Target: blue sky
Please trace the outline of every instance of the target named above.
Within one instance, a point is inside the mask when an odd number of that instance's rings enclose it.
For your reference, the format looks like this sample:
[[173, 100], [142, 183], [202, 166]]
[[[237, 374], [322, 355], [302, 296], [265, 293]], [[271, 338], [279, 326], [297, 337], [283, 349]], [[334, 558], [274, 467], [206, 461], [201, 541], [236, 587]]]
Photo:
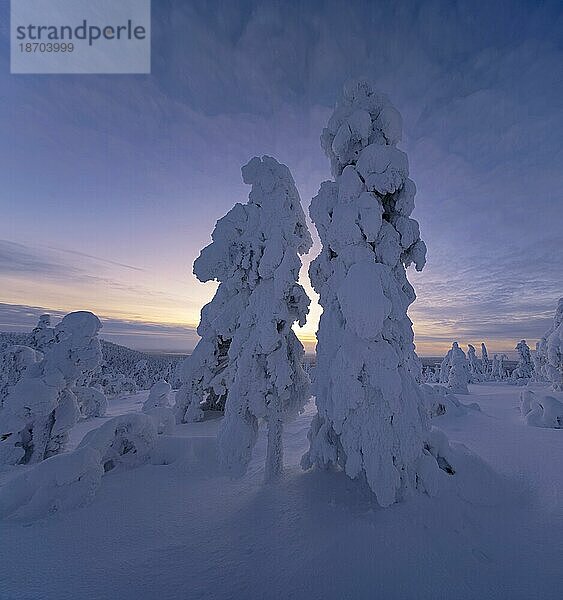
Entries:
[[[249, 193], [240, 176], [240, 167], [253, 155], [271, 154], [291, 168], [306, 209], [321, 181], [331, 177], [318, 137], [345, 80], [363, 75], [388, 95], [404, 117], [403, 143], [418, 190], [415, 214], [430, 251], [425, 271], [410, 276], [419, 298], [410, 310], [420, 354], [439, 354], [454, 338], [463, 343], [486, 340], [493, 349], [511, 349], [520, 338], [536, 340], [548, 326], [563, 288], [563, 35], [563, 10], [558, 2], [205, 2], [153, 0], [152, 75], [108, 76], [25, 76], [9, 74], [8, 1], [0, 1], [0, 329], [23, 329], [33, 324], [37, 310], [93, 309], [125, 343], [140, 348], [191, 349], [200, 306], [211, 298], [215, 285], [197, 283], [190, 266], [208, 240], [216, 220]], [[316, 306], [303, 337], [311, 343], [319, 310]], [[319, 251], [316, 244], [307, 260]]]

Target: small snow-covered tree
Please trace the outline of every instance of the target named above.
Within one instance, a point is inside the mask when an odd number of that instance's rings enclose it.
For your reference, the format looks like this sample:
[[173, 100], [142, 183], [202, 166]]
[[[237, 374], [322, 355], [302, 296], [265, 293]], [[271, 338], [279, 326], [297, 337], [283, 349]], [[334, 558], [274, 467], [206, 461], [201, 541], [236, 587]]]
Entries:
[[487, 380], [490, 375], [490, 362], [487, 349], [485, 343], [481, 343], [481, 357], [482, 371], [484, 379]]
[[77, 379], [87, 370], [94, 369], [101, 359], [100, 343], [97, 337], [101, 324], [97, 317], [89, 312], [81, 311], [67, 314], [55, 328], [53, 344], [41, 362], [32, 364], [15, 386], [11, 388], [0, 415], [0, 463], [29, 463], [38, 462], [62, 451], [66, 443], [69, 429], [75, 424], [80, 415], [77, 399], [72, 389]]
[[[133, 370], [133, 379], [135, 382], [137, 389], [142, 390], [148, 389], [150, 386], [150, 379], [148, 371], [148, 361], [143, 359], [135, 363]], [[165, 374], [163, 373], [163, 377], [165, 378]]]
[[463, 350], [459, 347], [458, 342], [453, 342], [452, 348], [448, 354], [450, 355], [449, 362], [449, 366], [447, 386], [453, 393], [464, 394], [469, 394], [467, 384], [470, 379], [469, 363]]
[[437, 373], [436, 372], [435, 368], [429, 366], [423, 369], [422, 378], [423, 383], [436, 383], [439, 381], [439, 377]]
[[503, 381], [506, 377], [506, 371], [504, 363], [507, 357], [503, 354], [494, 354], [493, 359], [491, 365], [491, 379], [497, 381]]
[[468, 344], [467, 358], [469, 365], [470, 379], [472, 383], [482, 381], [483, 377], [482, 370], [482, 366], [476, 356], [476, 352], [475, 348], [472, 344]]
[[535, 357], [538, 368], [540, 378], [551, 383], [554, 390], [563, 390], [563, 298], [559, 298], [558, 304], [554, 318], [553, 326], [545, 333], [537, 344]]
[[[452, 347], [446, 354], [440, 366], [440, 375], [439, 382], [444, 383], [449, 385], [450, 381], [455, 383], [452, 385], [457, 386], [460, 379], [465, 380], [466, 384], [470, 382], [470, 367], [464, 352], [459, 347], [458, 342], [453, 342]], [[452, 375], [451, 373], [454, 362], [456, 363], [456, 374]], [[462, 393], [469, 393], [467, 392], [459, 392]]]
[[331, 162], [333, 181], [324, 182], [311, 204], [310, 215], [317, 228], [323, 249], [310, 266], [310, 276], [323, 310], [317, 335], [317, 359], [314, 388], [318, 413], [313, 420], [309, 434], [310, 447], [302, 462], [303, 468], [340, 466], [351, 478], [364, 478], [382, 506], [390, 505], [415, 488], [428, 490], [440, 462], [433, 453], [437, 446], [428, 442], [429, 431], [428, 416], [421, 390], [416, 380], [420, 365], [414, 349], [412, 324], [407, 315], [407, 308], [415, 300], [415, 293], [406, 276], [406, 268], [413, 263], [419, 271], [425, 264], [426, 245], [419, 237], [419, 224], [409, 217], [414, 207], [415, 185], [408, 177], [408, 157], [395, 147], [401, 136], [401, 117], [385, 96], [375, 92], [367, 82], [362, 81], [347, 86], [321, 137], [321, 143]]
[[38, 323], [31, 333], [32, 343], [31, 345], [37, 350], [44, 353], [47, 351], [54, 342], [54, 330], [51, 326], [51, 318], [49, 314], [44, 314], [39, 317]]
[[21, 379], [27, 368], [36, 363], [42, 361], [43, 354], [27, 346], [16, 345], [8, 348], [0, 353], [0, 409], [1, 409], [8, 394], [10, 389]]
[[144, 402], [142, 410], [146, 412], [151, 409], [159, 407], [170, 407], [170, 402], [169, 397], [171, 390], [170, 384], [165, 380], [160, 380], [151, 387], [147, 400]]
[[143, 413], [150, 415], [156, 421], [158, 433], [171, 433], [175, 425], [175, 418], [174, 413], [170, 406], [170, 398], [171, 386], [166, 380], [162, 379], [154, 384], [151, 388], [147, 399], [144, 403], [142, 409]]
[[512, 378], [518, 380], [528, 380], [532, 378], [534, 374], [534, 367], [531, 355], [530, 349], [525, 340], [521, 340], [516, 346], [519, 358], [518, 363], [512, 374]]
[[266, 465], [266, 480], [278, 478], [283, 467], [282, 428], [285, 420], [294, 416], [301, 410], [309, 396], [309, 380], [303, 368], [304, 349], [292, 329], [295, 322], [304, 325], [310, 302], [302, 286], [297, 283], [301, 266], [300, 256], [310, 249], [312, 242], [307, 226], [299, 195], [289, 169], [272, 158], [266, 156], [253, 158], [242, 170], [243, 180], [252, 187], [246, 207], [251, 227], [244, 232], [246, 252], [242, 259], [243, 278], [248, 282], [250, 291], [246, 305], [240, 313], [228, 353], [232, 385], [228, 392], [224, 419], [219, 430], [219, 447], [221, 461], [234, 476], [244, 473], [251, 455], [260, 417], [266, 421], [268, 434]]
[[105, 415], [107, 408], [107, 399], [100, 385], [97, 384], [92, 386], [73, 386], [72, 391], [77, 399], [81, 416], [85, 418], [96, 417], [100, 417]]

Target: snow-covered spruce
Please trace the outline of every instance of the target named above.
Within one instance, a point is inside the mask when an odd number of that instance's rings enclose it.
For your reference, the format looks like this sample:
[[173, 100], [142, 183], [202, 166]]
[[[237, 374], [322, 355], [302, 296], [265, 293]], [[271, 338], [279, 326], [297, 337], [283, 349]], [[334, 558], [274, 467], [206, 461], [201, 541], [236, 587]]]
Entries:
[[233, 371], [227, 368], [229, 363], [228, 352], [241, 313], [248, 301], [251, 282], [245, 276], [255, 267], [251, 244], [251, 230], [254, 226], [255, 211], [238, 202], [225, 216], [218, 221], [212, 234], [212, 243], [203, 250], [193, 266], [193, 272], [201, 282], [213, 280], [220, 282], [212, 301], [203, 307], [197, 332], [201, 338], [190, 356], [186, 358], [181, 368], [182, 384], [176, 395], [175, 413], [177, 422], [190, 422], [203, 420], [204, 410], [224, 410], [227, 393], [232, 383]]
[[487, 349], [484, 341], [481, 345], [481, 363], [483, 378], [484, 381], [487, 381], [490, 377], [490, 362]]
[[130, 414], [116, 417], [107, 421], [99, 428], [89, 432], [75, 451], [54, 456], [35, 465], [11, 481], [9, 485], [0, 487], [0, 518], [31, 520], [46, 517], [52, 514], [81, 507], [87, 504], [93, 499], [105, 473], [115, 469], [132, 468], [140, 466], [148, 461], [155, 446], [157, 435], [155, 420], [147, 415], [141, 414]]
[[77, 379], [86, 371], [94, 369], [101, 359], [100, 344], [97, 335], [102, 325], [94, 314], [80, 311], [66, 315], [55, 329], [53, 343], [41, 362], [30, 365], [16, 385], [11, 388], [0, 414], [0, 464], [33, 463], [41, 461], [62, 451], [67, 441], [68, 432], [80, 416], [78, 401], [72, 390]]
[[435, 418], [446, 414], [456, 416], [461, 416], [467, 414], [468, 410], [475, 410], [480, 411], [480, 407], [477, 403], [473, 403], [466, 405], [461, 403], [454, 394], [450, 393], [446, 388], [440, 385], [432, 385], [424, 384], [421, 386], [425, 399], [425, 405], [431, 417]]
[[17, 382], [21, 379], [28, 367], [42, 360], [43, 354], [29, 347], [20, 345], [15, 345], [9, 347], [0, 353], [0, 409], [1, 409], [8, 394], [11, 387], [15, 386]]
[[440, 375], [439, 382], [447, 384], [447, 386], [452, 392], [466, 394], [468, 393], [467, 384], [471, 379], [469, 363], [464, 352], [459, 346], [458, 342], [453, 342], [452, 347], [446, 354], [440, 366]]
[[100, 417], [105, 415], [107, 408], [107, 399], [100, 385], [94, 385], [92, 386], [73, 386], [72, 391], [76, 396], [80, 411], [82, 417], [86, 418], [95, 417]]
[[429, 366], [424, 368], [422, 374], [422, 382], [430, 384], [431, 383], [439, 383], [439, 373], [437, 373], [435, 368]]
[[142, 409], [143, 413], [151, 416], [156, 422], [158, 433], [171, 433], [175, 425], [175, 418], [173, 410], [170, 407], [170, 398], [171, 386], [166, 380], [161, 380], [152, 386], [147, 399], [144, 403]]
[[469, 365], [470, 379], [472, 383], [475, 383], [483, 380], [482, 365], [477, 357], [475, 348], [472, 344], [468, 344], [467, 358]]
[[99, 453], [100, 462], [103, 467], [104, 473], [117, 467], [126, 468], [136, 467], [148, 461], [157, 438], [157, 428], [154, 420], [149, 415], [139, 414], [127, 414], [112, 418], [98, 428], [87, 433], [77, 449], [86, 448], [93, 449]]
[[54, 342], [54, 330], [51, 326], [51, 318], [49, 314], [44, 314], [39, 317], [37, 326], [32, 331], [31, 335], [32, 341], [31, 345], [37, 350], [44, 353], [49, 349]]
[[563, 298], [559, 298], [558, 304], [554, 318], [553, 326], [546, 332], [536, 346], [536, 360], [538, 375], [540, 379], [550, 382], [555, 390], [563, 390]]
[[539, 427], [563, 429], [563, 398], [558, 399], [553, 396], [525, 389], [520, 392], [520, 408], [522, 416], [528, 425]]
[[447, 386], [453, 393], [462, 394], [469, 394], [467, 384], [470, 379], [469, 364], [465, 354], [458, 344], [458, 342], [454, 342], [452, 348], [449, 352], [449, 365]]
[[[215, 323], [222, 318], [230, 336], [225, 366], [220, 374], [223, 383], [220, 388], [226, 395], [225, 416], [219, 431], [219, 454], [222, 465], [235, 477], [245, 473], [256, 438], [259, 418], [265, 419], [268, 432], [266, 463], [266, 480], [278, 478], [283, 466], [282, 432], [283, 422], [300, 412], [309, 396], [309, 380], [303, 368], [304, 349], [292, 329], [294, 322], [304, 325], [310, 301], [304, 290], [297, 282], [301, 265], [300, 256], [308, 251], [312, 244], [298, 192], [288, 168], [270, 157], [254, 158], [242, 168], [243, 181], [252, 186], [247, 205], [238, 204], [218, 223], [213, 235], [213, 243], [203, 251], [196, 266], [199, 275], [205, 274], [205, 279], [215, 278], [222, 282], [206, 314], [202, 313], [202, 324], [212, 312], [211, 307], [218, 298]], [[224, 307], [224, 299], [230, 300]]]
[[503, 381], [506, 377], [506, 371], [504, 363], [507, 357], [503, 354], [494, 354], [493, 359], [491, 363], [490, 379], [494, 381]]
[[530, 349], [525, 340], [521, 340], [516, 346], [519, 358], [517, 366], [512, 372], [512, 378], [516, 380], [522, 380], [524, 381], [531, 380], [534, 375], [534, 366], [531, 355]]
[[311, 204], [310, 215], [317, 228], [323, 246], [320, 255], [311, 263], [310, 276], [323, 308], [318, 334], [314, 390], [318, 412], [313, 420], [309, 434], [310, 446], [302, 461], [303, 468], [339, 466], [352, 478], [364, 478], [382, 506], [387, 506], [407, 495], [412, 489], [431, 490], [444, 462], [437, 461], [428, 441], [430, 434], [429, 419], [422, 392], [416, 381], [421, 366], [414, 350], [412, 324], [407, 315], [407, 308], [415, 300], [415, 293], [406, 276], [406, 267], [413, 263], [419, 271], [425, 264], [426, 246], [419, 236], [419, 224], [409, 217], [414, 207], [415, 184], [408, 178], [408, 157], [395, 147], [401, 136], [401, 117], [386, 97], [373, 91], [369, 84], [362, 81], [347, 86], [321, 137], [321, 143], [331, 162], [334, 181], [324, 182]]
[[160, 380], [154, 384], [151, 388], [147, 399], [144, 403], [142, 408], [143, 412], [158, 407], [170, 407], [170, 399], [171, 385], [165, 380]]

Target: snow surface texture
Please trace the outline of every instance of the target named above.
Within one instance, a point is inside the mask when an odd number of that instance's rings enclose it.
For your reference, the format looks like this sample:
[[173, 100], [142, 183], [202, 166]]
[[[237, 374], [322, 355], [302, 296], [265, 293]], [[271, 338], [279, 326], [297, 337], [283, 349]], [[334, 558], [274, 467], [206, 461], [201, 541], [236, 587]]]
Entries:
[[521, 391], [520, 396], [520, 409], [523, 417], [527, 424], [533, 426], [559, 429], [563, 429], [563, 394], [561, 394], [559, 399], [552, 395], [548, 395], [539, 391], [535, 391], [526, 389]]
[[313, 421], [309, 435], [310, 449], [303, 458], [303, 468], [340, 466], [350, 478], [365, 478], [380, 505], [387, 506], [402, 498], [415, 488], [430, 491], [440, 470], [427, 442], [430, 432], [423, 394], [417, 382], [422, 369], [414, 350], [412, 324], [407, 315], [407, 308], [415, 300], [415, 293], [406, 276], [406, 267], [413, 263], [419, 271], [425, 264], [426, 246], [419, 236], [419, 224], [409, 217], [414, 207], [415, 184], [408, 178], [407, 156], [395, 147], [401, 136], [401, 117], [385, 96], [374, 91], [368, 83], [361, 81], [346, 86], [344, 93], [321, 136], [321, 144], [330, 160], [334, 181], [324, 182], [310, 206], [310, 215], [317, 228], [322, 244], [322, 251], [310, 266], [310, 277], [323, 309], [319, 327], [314, 385], [318, 414]]
[[[463, 477], [444, 476], [442, 490], [431, 499], [419, 493], [385, 511], [376, 506], [368, 489], [340, 473], [300, 470], [299, 459], [307, 447], [306, 435], [316, 407], [310, 401], [305, 412], [284, 427], [285, 476], [278, 484], [263, 486], [267, 433], [262, 427], [249, 469], [243, 480], [227, 481], [218, 468], [215, 443], [220, 419], [177, 425], [173, 436], [158, 436], [149, 461], [133, 469], [112, 469], [103, 476], [95, 497], [84, 506], [67, 511], [59, 500], [57, 512], [32, 523], [38, 515], [12, 512], [0, 522], [0, 598], [8, 600], [133, 600], [157, 598], [161, 600], [303, 599], [468, 600], [561, 600], [561, 579], [563, 460], [563, 431], [527, 426], [516, 411], [520, 389], [495, 383], [470, 385], [471, 398], [479, 402], [483, 411], [469, 411], [461, 417], [446, 413], [436, 420], [459, 452], [454, 465]], [[148, 394], [147, 390], [130, 397], [110, 400], [109, 413], [139, 411]], [[0, 489], [14, 489], [14, 477], [37, 466], [21, 465], [0, 470]], [[71, 443], [80, 443], [80, 433], [97, 419], [78, 423], [71, 432]], [[478, 458], [456, 444], [462, 443], [487, 462]], [[52, 464], [52, 458], [39, 466]]]
[[539, 378], [551, 383], [554, 390], [563, 391], [563, 298], [559, 298], [558, 304], [554, 318], [553, 326], [548, 330], [537, 344], [536, 349], [536, 362]]
[[0, 464], [35, 463], [61, 452], [66, 444], [68, 432], [80, 417], [78, 401], [72, 390], [78, 378], [98, 365], [101, 359], [100, 344], [97, 335], [102, 323], [92, 313], [80, 311], [66, 315], [54, 330], [54, 339], [41, 362], [31, 364], [17, 383], [10, 390], [0, 413]]

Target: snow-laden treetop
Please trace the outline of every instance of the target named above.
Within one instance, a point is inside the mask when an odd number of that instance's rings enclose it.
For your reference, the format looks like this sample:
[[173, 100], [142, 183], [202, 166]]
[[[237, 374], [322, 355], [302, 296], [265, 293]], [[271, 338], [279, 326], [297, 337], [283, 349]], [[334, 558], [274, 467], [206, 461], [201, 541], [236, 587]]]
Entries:
[[242, 168], [243, 181], [252, 186], [247, 205], [238, 203], [222, 218], [218, 221], [212, 235], [213, 242], [203, 249], [194, 263], [194, 273], [202, 283], [214, 279], [220, 282], [227, 282], [230, 289], [253, 289], [259, 279], [269, 278], [281, 265], [290, 271], [299, 271], [301, 263], [296, 253], [304, 254], [312, 247], [312, 241], [294, 181], [288, 168], [271, 157], [263, 155], [262, 159], [255, 157]]
[[[386, 96], [373, 91], [368, 82], [358, 81], [346, 85], [343, 95], [321, 136], [321, 144], [331, 162], [332, 173], [339, 183], [324, 182], [318, 195], [323, 198], [323, 202], [313, 201], [310, 211], [319, 233], [334, 252], [339, 253], [338, 246], [371, 244], [375, 245], [376, 261], [394, 267], [399, 260], [407, 267], [414, 262], [417, 271], [423, 269], [426, 258], [426, 246], [421, 239], [418, 221], [409, 218], [414, 208], [415, 184], [409, 177], [408, 159], [405, 153], [395, 147], [401, 137], [402, 123], [400, 114], [390, 103]], [[348, 212], [358, 210], [358, 214], [353, 220], [349, 218]], [[374, 194], [380, 199], [374, 203]]]
[[397, 150], [392, 151], [401, 138], [402, 132], [402, 119], [400, 114], [391, 104], [386, 95], [374, 92], [368, 81], [354, 81], [345, 85], [342, 99], [337, 104], [335, 110], [321, 136], [321, 144], [331, 162], [332, 172], [334, 178], [341, 174], [345, 166], [357, 163], [362, 150], [369, 145], [374, 144], [382, 151], [378, 153], [380, 160], [384, 162], [384, 155], [394, 156], [397, 164], [403, 162], [406, 168], [407, 159], [405, 154]]

